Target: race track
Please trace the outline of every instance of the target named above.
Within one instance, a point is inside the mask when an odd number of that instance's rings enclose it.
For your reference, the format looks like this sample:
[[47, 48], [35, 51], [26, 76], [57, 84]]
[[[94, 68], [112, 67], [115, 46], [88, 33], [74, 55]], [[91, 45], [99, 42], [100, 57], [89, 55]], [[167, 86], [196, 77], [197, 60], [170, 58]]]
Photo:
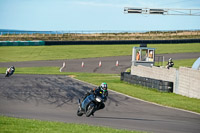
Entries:
[[95, 113], [95, 116], [88, 118], [84, 116], [80, 117], [76, 116], [77, 104], [77, 99], [83, 96], [84, 93], [95, 86], [85, 83], [79, 81], [66, 76], [48, 75], [25, 75], [15, 74], [9, 78], [5, 78], [3, 74], [0, 74], [0, 115], [13, 116], [13, 117], [28, 118], [53, 121], [58, 121], [70, 123], [82, 123], [94, 125], [107, 126], [115, 128], [133, 130], [148, 131], [150, 132], [161, 133], [199, 133], [200, 129], [200, 114], [193, 113], [164, 107], [148, 103], [116, 93], [112, 91], [109, 91], [109, 98], [107, 102], [104, 110], [101, 110]]
[[[94, 58], [78, 59], [58, 60], [37, 61], [33, 61], [15, 62], [0, 62], [0, 67], [8, 67], [12, 65], [14, 65], [16, 68], [21, 67], [44, 67], [46, 66], [61, 67], [63, 64], [64, 61], [66, 65], [65, 68], [61, 71], [66, 72], [78, 72], [97, 73], [101, 73], [120, 74], [122, 71], [123, 73], [126, 69], [131, 67], [131, 63], [132, 57], [130, 56], [116, 56], [112, 57], [104, 57]], [[187, 59], [196, 58], [200, 57], [200, 53], [177, 53], [175, 54], [158, 54], [155, 59], [158, 60], [158, 57], [162, 57], [163, 56], [165, 57], [165, 61], [168, 61], [169, 58], [173, 58], [173, 60]], [[119, 63], [119, 66], [116, 67], [116, 61], [120, 62]], [[100, 68], [99, 66], [99, 62], [101, 61], [102, 66]], [[82, 63], [83, 61], [84, 63], [84, 67], [81, 67]], [[176, 63], [175, 60], [174, 63]]]

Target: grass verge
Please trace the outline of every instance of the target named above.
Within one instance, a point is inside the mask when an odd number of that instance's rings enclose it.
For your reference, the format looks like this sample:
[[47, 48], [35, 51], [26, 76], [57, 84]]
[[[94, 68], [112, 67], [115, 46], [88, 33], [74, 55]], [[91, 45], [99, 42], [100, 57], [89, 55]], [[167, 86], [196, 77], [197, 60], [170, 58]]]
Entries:
[[[173, 60], [174, 64], [174, 66], [172, 67], [179, 68], [180, 66], [185, 67], [192, 67], [193, 63], [198, 59], [184, 59], [182, 60]], [[168, 65], [167, 64], [167, 62], [164, 62], [164, 66]], [[159, 66], [159, 64], [156, 62], [155, 66]], [[163, 64], [160, 63], [161, 66]]]
[[[131, 55], [132, 53], [132, 48], [135, 46], [139, 46], [139, 44], [137, 45], [75, 45], [55, 46], [1, 46], [0, 49], [0, 62], [10, 62], [23, 61], [44, 60], [49, 60], [68, 59], [89, 58], [96, 57], [116, 56]], [[200, 43], [193, 43], [189, 44], [149, 44], [148, 47], [156, 48], [156, 54], [171, 53], [177, 53], [196, 52], [200, 52]]]
[[53, 122], [36, 120], [24, 119], [18, 118], [14, 118], [2, 116], [0, 116], [0, 131], [3, 132], [10, 132], [29, 133], [66, 133], [70, 132], [75, 133], [86, 133], [90, 132], [95, 133], [118, 133], [141, 133], [143, 132], [135, 131], [121, 130], [105, 127], [96, 126], [92, 126], [84, 124], [77, 124], [57, 122]]

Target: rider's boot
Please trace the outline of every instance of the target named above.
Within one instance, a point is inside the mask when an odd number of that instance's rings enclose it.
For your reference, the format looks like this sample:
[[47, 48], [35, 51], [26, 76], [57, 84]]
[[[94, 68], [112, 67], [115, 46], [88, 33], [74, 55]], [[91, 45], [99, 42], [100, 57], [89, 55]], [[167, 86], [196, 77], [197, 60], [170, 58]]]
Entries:
[[82, 111], [84, 110], [81, 108], [81, 102], [79, 98], [78, 102], [79, 110]]

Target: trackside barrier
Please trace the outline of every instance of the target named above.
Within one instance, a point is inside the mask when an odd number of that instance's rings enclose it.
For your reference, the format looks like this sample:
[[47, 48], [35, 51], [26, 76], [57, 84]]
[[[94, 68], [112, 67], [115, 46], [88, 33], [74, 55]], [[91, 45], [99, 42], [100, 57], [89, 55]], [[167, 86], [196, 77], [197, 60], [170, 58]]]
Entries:
[[141, 77], [136, 75], [131, 75], [130, 72], [122, 72], [121, 75], [121, 80], [127, 82], [131, 84], [135, 84], [143, 86], [150, 88], [154, 88], [160, 91], [161, 92], [173, 92], [173, 82], [166, 81], [154, 79], [145, 77]]
[[116, 40], [94, 41], [0, 41], [0, 46], [33, 46], [50, 45], [102, 45], [109, 44], [107, 45], [126, 44], [143, 44], [141, 43], [148, 44], [165, 44], [182, 43], [200, 43], [200, 39], [180, 39], [176, 40]]
[[107, 44], [111, 45], [120, 44], [165, 44], [182, 43], [200, 43], [200, 39], [175, 39], [173, 40], [109, 40], [101, 41], [103, 40], [95, 41], [45, 41], [45, 45], [103, 45]]
[[0, 46], [41, 46], [45, 45], [45, 42], [43, 41], [0, 41]]
[[179, 67], [179, 69], [173, 68], [167, 69], [163, 67], [158, 67], [154, 66], [150, 67], [147, 67], [139, 65], [137, 66], [131, 66], [131, 75], [135, 75], [143, 77], [147, 77], [153, 79], [161, 80], [166, 81], [173, 82], [173, 93], [174, 93], [189, 97], [194, 98], [200, 99], [200, 70], [195, 70], [191, 68], [183, 67]]

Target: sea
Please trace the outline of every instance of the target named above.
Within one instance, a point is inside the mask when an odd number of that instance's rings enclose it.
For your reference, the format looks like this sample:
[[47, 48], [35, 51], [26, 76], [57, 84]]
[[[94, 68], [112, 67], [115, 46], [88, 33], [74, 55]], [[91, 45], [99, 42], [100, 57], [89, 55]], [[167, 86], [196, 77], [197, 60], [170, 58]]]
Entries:
[[[68, 33], [81, 34], [85, 34], [102, 33], [138, 33], [153, 32], [157, 31], [161, 32], [176, 31], [176, 30], [150, 30], [152, 31], [142, 30], [138, 31], [134, 30], [71, 30], [65, 31], [67, 30], [63, 31], [42, 31], [22, 30], [6, 29], [0, 29], [0, 35], [11, 34], [64, 34]], [[190, 29], [192, 30], [177, 30], [179, 31], [200, 31], [198, 30], [194, 30]]]

